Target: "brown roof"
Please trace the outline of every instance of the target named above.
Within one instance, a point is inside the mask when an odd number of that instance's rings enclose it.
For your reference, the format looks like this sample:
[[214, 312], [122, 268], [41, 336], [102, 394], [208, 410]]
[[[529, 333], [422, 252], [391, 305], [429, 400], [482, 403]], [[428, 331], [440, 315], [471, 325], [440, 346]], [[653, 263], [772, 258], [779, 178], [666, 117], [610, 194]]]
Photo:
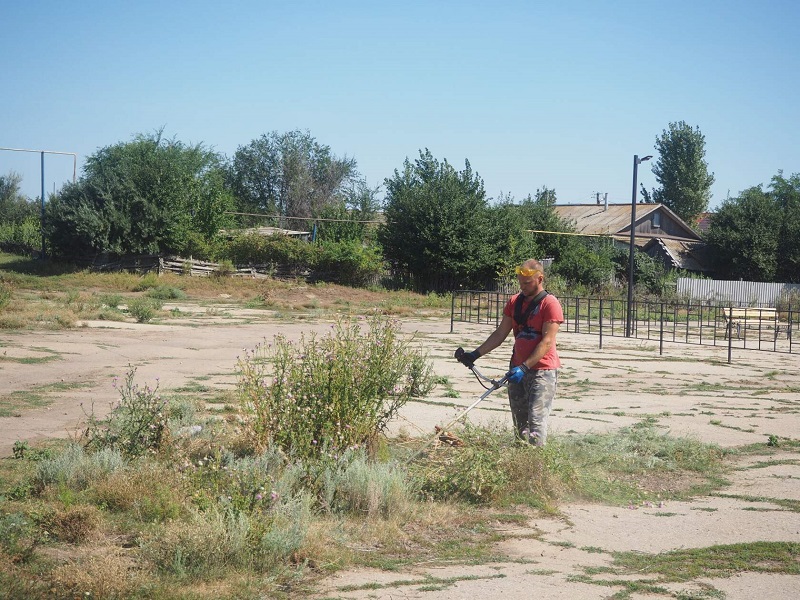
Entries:
[[[589, 235], [612, 235], [617, 237], [630, 235], [631, 211], [631, 203], [626, 203], [605, 204], [554, 205], [554, 209], [560, 218], [572, 223], [576, 232]], [[637, 231], [636, 236], [638, 246], [640, 237], [646, 240], [655, 237], [667, 237], [691, 240], [699, 240], [700, 236], [676, 214], [663, 204], [640, 203], [636, 205], [636, 221], [637, 227], [644, 221], [649, 220], [651, 213], [659, 212], [670, 220], [674, 225], [670, 228], [672, 233], [660, 232], [650, 232]]]
[[[580, 204], [578, 205], [555, 205], [554, 209], [560, 218], [573, 222], [576, 232], [595, 235], [602, 234], [618, 234], [629, 229], [631, 220], [631, 204], [610, 204], [606, 205], [600, 204]], [[637, 204], [636, 213], [637, 221], [655, 210], [662, 205], [654, 204]]]
[[663, 254], [671, 260], [673, 267], [696, 272], [702, 272], [711, 270], [706, 265], [706, 260], [704, 256], [705, 243], [701, 242], [694, 242], [664, 238], [656, 238], [651, 240], [646, 245], [644, 251], [656, 244], [660, 246]]

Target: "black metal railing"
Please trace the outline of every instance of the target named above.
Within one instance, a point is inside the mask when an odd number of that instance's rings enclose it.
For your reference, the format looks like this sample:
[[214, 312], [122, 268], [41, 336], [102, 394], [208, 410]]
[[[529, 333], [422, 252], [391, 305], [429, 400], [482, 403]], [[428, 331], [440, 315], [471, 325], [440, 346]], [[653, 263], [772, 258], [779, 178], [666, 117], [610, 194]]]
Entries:
[[[793, 331], [797, 328], [798, 312], [789, 307], [784, 309], [769, 307], [744, 307], [706, 303], [637, 301], [632, 303], [631, 338], [659, 341], [661, 353], [665, 342], [729, 347], [729, 362], [733, 348], [793, 353]], [[626, 337], [628, 301], [623, 300], [577, 297], [560, 297], [565, 319], [562, 330], [578, 333], [599, 335], [601, 348], [603, 336]], [[503, 309], [513, 294], [493, 291], [457, 290], [452, 293], [451, 322], [451, 333], [456, 322], [498, 325], [503, 317]]]

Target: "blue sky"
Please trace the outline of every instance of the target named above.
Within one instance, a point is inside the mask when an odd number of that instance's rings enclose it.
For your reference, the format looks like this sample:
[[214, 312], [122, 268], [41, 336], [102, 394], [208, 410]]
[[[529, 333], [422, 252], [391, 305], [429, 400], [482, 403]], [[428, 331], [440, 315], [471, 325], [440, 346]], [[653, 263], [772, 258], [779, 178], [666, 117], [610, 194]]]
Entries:
[[[653, 154], [655, 138], [675, 120], [699, 127], [706, 139], [706, 159], [716, 178], [711, 206], [778, 173], [800, 173], [800, 99], [800, 3], [788, 0], [600, 1], [459, 2], [261, 1], [27, 1], [2, 2], [0, 48], [0, 146], [76, 152], [79, 177], [84, 158], [102, 148], [163, 127], [166, 134], [187, 143], [201, 142], [227, 156], [267, 131], [307, 130], [337, 155], [353, 157], [370, 186], [376, 186], [425, 148], [460, 169], [467, 158], [484, 181], [488, 197], [511, 193], [517, 200], [545, 185], [555, 189], [560, 203], [594, 202], [594, 193], [608, 193], [610, 202], [630, 202], [633, 155]], [[40, 156], [0, 151], [0, 174], [22, 173], [24, 193], [40, 195]], [[72, 157], [45, 156], [45, 188], [48, 193], [72, 178]], [[639, 180], [649, 188], [657, 185], [648, 162], [639, 167]]]

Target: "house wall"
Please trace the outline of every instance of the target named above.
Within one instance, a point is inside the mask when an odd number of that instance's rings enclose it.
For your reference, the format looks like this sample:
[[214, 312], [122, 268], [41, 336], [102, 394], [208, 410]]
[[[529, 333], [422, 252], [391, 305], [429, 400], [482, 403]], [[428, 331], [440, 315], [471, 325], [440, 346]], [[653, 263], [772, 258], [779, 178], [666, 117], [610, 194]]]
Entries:
[[[642, 222], [637, 223], [636, 229], [636, 233], [643, 234], [653, 234], [683, 238], [690, 236], [685, 228], [671, 217], [661, 211], [654, 211]], [[657, 228], [653, 226], [657, 214], [660, 215], [660, 227]]]

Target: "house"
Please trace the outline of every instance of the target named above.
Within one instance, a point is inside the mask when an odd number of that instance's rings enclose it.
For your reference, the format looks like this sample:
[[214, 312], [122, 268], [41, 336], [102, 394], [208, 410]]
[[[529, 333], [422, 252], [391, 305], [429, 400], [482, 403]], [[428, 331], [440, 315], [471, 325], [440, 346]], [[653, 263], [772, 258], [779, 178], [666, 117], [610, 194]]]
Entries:
[[[670, 209], [661, 204], [642, 204], [636, 204], [634, 240], [635, 246], [652, 257], [658, 259], [669, 268], [676, 268], [701, 273], [709, 272], [703, 261], [703, 243], [699, 234]], [[606, 203], [597, 204], [555, 205], [554, 209], [559, 218], [571, 223], [577, 233], [589, 236], [607, 236], [612, 238], [618, 246], [628, 247], [630, 243], [631, 217], [631, 203]]]

